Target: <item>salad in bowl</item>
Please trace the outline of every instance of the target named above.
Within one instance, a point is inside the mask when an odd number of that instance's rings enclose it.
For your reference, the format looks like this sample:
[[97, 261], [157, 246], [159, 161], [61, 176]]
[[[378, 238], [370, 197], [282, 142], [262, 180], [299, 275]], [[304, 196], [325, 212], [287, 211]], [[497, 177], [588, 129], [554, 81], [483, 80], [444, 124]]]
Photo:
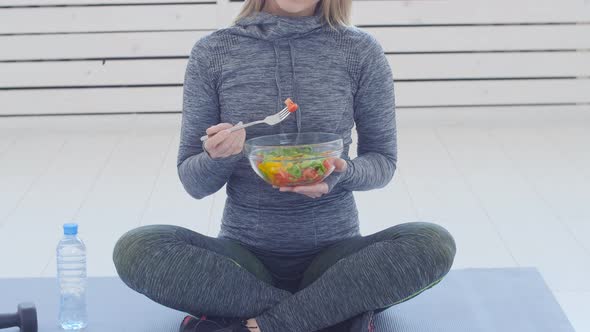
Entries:
[[247, 140], [245, 144], [245, 152], [254, 171], [266, 182], [276, 187], [311, 185], [322, 181], [334, 171], [333, 159], [341, 156], [343, 149], [343, 140], [339, 135], [320, 132], [309, 132], [307, 133], [298, 133], [282, 134], [258, 137]]

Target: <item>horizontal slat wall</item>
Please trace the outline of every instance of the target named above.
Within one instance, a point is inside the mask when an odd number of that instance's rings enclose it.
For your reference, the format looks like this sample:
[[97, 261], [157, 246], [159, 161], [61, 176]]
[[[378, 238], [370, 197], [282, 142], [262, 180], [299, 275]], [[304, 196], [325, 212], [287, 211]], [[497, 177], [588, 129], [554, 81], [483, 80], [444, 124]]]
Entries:
[[377, 38], [387, 52], [478, 52], [499, 51], [506, 52], [556, 50], [590, 50], [590, 24], [544, 25], [519, 25], [497, 26], [492, 25], [476, 26], [438, 26], [434, 27], [426, 26], [381, 28], [364, 28]]
[[401, 24], [412, 24], [416, 25], [425, 24], [497, 24], [567, 22], [573, 23], [590, 21], [590, 13], [587, 1], [581, 0], [495, 0], [488, 1], [468, 0], [438, 0], [394, 1], [369, 0], [353, 2], [353, 20], [360, 25]]
[[130, 112], [170, 112], [179, 111], [181, 106], [182, 89], [178, 87], [155, 87], [153, 88], [111, 88], [89, 89], [28, 90], [6, 91], [0, 91], [0, 109], [3, 114], [84, 114]]
[[[420, 53], [513, 51], [574, 50], [590, 50], [590, 25], [526, 25], [522, 26], [479, 26], [457, 27], [407, 27], [385, 28], [366, 28], [365, 30], [374, 35], [383, 46], [386, 52], [395, 53]], [[195, 41], [210, 31], [181, 31], [179, 32], [151, 32], [33, 35], [0, 36], [0, 61], [21, 61], [34, 60], [139, 57], [154, 57], [187, 56]]]
[[590, 77], [590, 52], [544, 52], [524, 53], [504, 53], [500, 54], [488, 53], [462, 54], [405, 54], [388, 56], [390, 65], [397, 80], [462, 79], [492, 79], [496, 78], [509, 79], [513, 78]]
[[184, 4], [182, 5], [107, 6], [97, 7], [68, 7], [0, 9], [0, 30], [2, 34], [45, 33], [62, 33], [104, 31], [152, 31], [156, 30], [160, 31], [186, 29], [213, 29], [217, 27], [217, 4]]
[[[516, 80], [506, 84], [502, 81], [461, 81], [439, 82], [402, 82], [397, 84], [397, 107], [430, 107], [453, 106], [495, 105], [554, 104], [590, 104], [590, 95], [579, 90], [590, 91], [590, 80], [564, 79], [562, 80]], [[181, 107], [182, 87], [121, 88], [38, 90], [18, 90], [0, 91], [0, 109], [4, 114], [50, 114], [136, 112], [179, 112]], [[18, 111], [12, 113], [10, 109]]]
[[[590, 13], [587, 0], [398, 0], [355, 0], [353, 4], [353, 23], [357, 25], [406, 25], [445, 24], [449, 25], [466, 24], [510, 24], [558, 22], [567, 23], [590, 22]], [[238, 11], [241, 3], [235, 1], [227, 8], [234, 14]]]
[[[556, 22], [565, 23], [590, 22], [590, 11], [584, 0], [472, 0], [419, 0], [415, 1], [354, 1], [354, 23], [358, 25], [395, 25], [456, 24], [539, 23]], [[213, 28], [218, 25], [216, 11], [217, 5], [200, 4], [190, 5], [183, 5], [89, 7], [21, 8], [0, 10], [0, 32], [5, 33], [19, 33], [142, 30], [161, 30]], [[223, 24], [228, 24], [240, 8], [240, 3], [218, 6], [224, 11], [218, 15]]]
[[[0, 115], [135, 112], [180, 112], [182, 84], [188, 54], [195, 41], [213, 30], [230, 22], [242, 3], [225, 0], [209, 1], [131, 0], [4, 0], [0, 4]], [[354, 0], [354, 22], [376, 37], [384, 48], [396, 79], [396, 99], [399, 107], [419, 107], [562, 104], [590, 104], [590, 1], [578, 0]]]
[[[404, 54], [387, 56], [397, 81], [414, 80], [485, 79], [543, 78], [590, 77], [590, 52], [547, 52], [543, 53], [492, 54], [488, 53], [464, 54]], [[0, 63], [0, 89], [36, 87], [125, 85], [162, 84], [182, 84], [187, 61], [187, 59], [163, 59], [159, 60], [143, 60], [131, 61], [127, 60], [99, 61], [10, 63]]]
[[188, 56], [192, 47], [197, 40], [211, 31], [188, 31], [186, 32], [148, 32], [81, 34], [49, 35], [36, 35], [0, 36], [0, 45], [4, 46], [0, 54], [0, 61], [15, 61], [69, 59], [141, 57]]

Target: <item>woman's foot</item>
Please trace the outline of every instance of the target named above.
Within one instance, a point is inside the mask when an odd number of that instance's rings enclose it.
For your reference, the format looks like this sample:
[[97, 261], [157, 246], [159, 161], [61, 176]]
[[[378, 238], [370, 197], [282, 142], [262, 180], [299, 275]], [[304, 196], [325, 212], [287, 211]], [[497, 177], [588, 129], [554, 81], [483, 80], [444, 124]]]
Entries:
[[249, 325], [245, 322], [237, 322], [233, 324], [232, 325], [222, 329], [216, 330], [214, 331], [217, 332], [249, 332], [256, 331], [247, 327], [252, 325]]
[[237, 322], [223, 329], [216, 330], [215, 332], [261, 332], [259, 329], [255, 319], [248, 319], [250, 320], [239, 322]]
[[254, 318], [247, 320], [246, 325], [250, 332], [261, 332], [258, 326], [258, 324]]

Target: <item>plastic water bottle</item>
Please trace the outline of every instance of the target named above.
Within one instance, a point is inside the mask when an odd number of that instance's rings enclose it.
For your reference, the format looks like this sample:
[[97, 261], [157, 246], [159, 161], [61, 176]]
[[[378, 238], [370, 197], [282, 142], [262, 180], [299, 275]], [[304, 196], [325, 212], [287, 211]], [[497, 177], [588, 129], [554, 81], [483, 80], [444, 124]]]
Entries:
[[78, 224], [63, 224], [64, 235], [57, 247], [57, 271], [60, 290], [60, 298], [59, 323], [64, 330], [79, 330], [87, 327], [86, 294], [86, 284], [87, 280], [86, 263], [86, 248], [81, 239], [77, 236], [78, 230]]

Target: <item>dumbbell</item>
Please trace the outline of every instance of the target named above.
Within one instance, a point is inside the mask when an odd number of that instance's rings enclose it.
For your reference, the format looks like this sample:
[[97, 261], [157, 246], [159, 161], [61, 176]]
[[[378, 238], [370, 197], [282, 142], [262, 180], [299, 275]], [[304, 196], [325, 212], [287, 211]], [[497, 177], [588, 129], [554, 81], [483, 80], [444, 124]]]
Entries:
[[21, 332], [38, 332], [37, 316], [37, 312], [35, 307], [33, 303], [22, 303], [18, 305], [17, 313], [13, 314], [0, 314], [0, 329], [12, 327], [19, 327]]

